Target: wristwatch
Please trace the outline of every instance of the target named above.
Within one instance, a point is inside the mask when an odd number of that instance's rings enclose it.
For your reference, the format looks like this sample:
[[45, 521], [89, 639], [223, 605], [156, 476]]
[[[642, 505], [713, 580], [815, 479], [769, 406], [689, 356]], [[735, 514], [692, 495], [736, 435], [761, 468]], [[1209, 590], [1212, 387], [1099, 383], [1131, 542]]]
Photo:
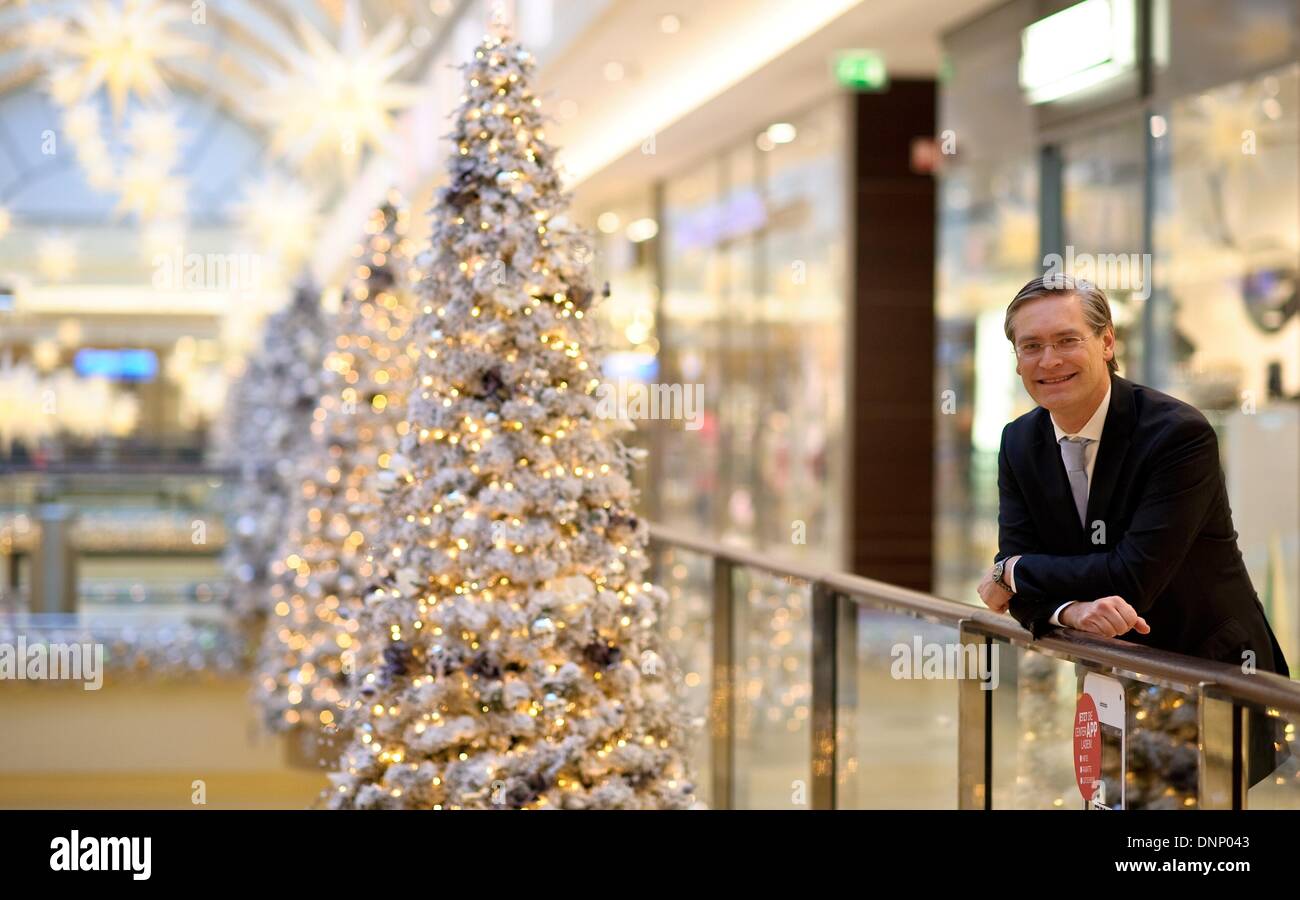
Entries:
[[995, 561], [992, 571], [992, 578], [993, 582], [1000, 586], [1005, 590], [1011, 593], [1015, 593], [1012, 588], [1003, 578], [1006, 559]]

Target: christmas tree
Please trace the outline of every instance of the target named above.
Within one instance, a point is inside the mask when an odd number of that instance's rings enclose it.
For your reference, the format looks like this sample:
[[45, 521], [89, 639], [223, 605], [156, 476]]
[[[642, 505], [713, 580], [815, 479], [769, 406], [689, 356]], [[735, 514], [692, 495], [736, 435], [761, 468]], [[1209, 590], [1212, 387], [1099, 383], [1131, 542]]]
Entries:
[[345, 664], [356, 630], [362, 589], [373, 580], [373, 565], [368, 559], [368, 542], [375, 537], [378, 515], [377, 474], [388, 466], [399, 435], [406, 427], [401, 412], [414, 367], [414, 354], [406, 351], [415, 302], [410, 289], [412, 243], [406, 236], [408, 216], [391, 193], [388, 202], [372, 213], [364, 240], [354, 247], [355, 269], [340, 301], [333, 345], [325, 357], [323, 390], [310, 427], [310, 445], [299, 462], [288, 524], [271, 565], [270, 618], [263, 634], [255, 696], [270, 727], [281, 731], [299, 724], [332, 727], [344, 707]]
[[598, 417], [592, 292], [580, 262], [588, 258], [584, 237], [570, 224], [552, 149], [544, 140], [540, 102], [528, 88], [532, 58], [514, 42], [489, 38], [476, 49], [454, 125], [449, 183], [438, 193], [417, 328], [421, 354], [401, 450], [396, 456], [376, 562], [383, 568], [363, 612], [356, 693], [348, 721], [352, 734], [327, 798], [331, 807], [490, 808], [682, 808], [693, 804], [693, 787], [683, 759], [678, 691], [657, 630], [668, 597], [644, 579], [648, 526], [634, 514], [629, 472], [642, 456], [616, 437], [626, 423]]
[[268, 610], [268, 572], [274, 550], [284, 531], [291, 492], [295, 492], [295, 467], [308, 445], [313, 411], [321, 389], [322, 362], [328, 330], [319, 305], [319, 293], [307, 283], [297, 287], [290, 305], [266, 318], [260, 350], [247, 360], [244, 374], [232, 387], [225, 408], [225, 463], [238, 468], [238, 476], [227, 505], [228, 541], [223, 560], [231, 587], [229, 602], [239, 625], [250, 640], [259, 632]]

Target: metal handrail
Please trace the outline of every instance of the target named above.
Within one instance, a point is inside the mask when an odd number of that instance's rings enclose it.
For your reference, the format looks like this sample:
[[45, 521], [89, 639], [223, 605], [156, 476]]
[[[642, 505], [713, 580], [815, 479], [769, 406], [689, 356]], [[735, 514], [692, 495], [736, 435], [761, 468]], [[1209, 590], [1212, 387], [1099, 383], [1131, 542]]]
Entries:
[[1265, 671], [1246, 676], [1237, 666], [1145, 647], [1130, 642], [1062, 628], [1036, 640], [1010, 616], [849, 573], [820, 572], [768, 552], [761, 553], [733, 544], [712, 541], [652, 523], [649, 528], [652, 540], [714, 558], [723, 559], [735, 566], [753, 569], [822, 586], [849, 599], [908, 612], [956, 626], [971, 624], [983, 633], [1044, 652], [1103, 667], [1122, 669], [1160, 680], [1190, 685], [1214, 683], [1239, 700], [1300, 714], [1300, 683]]
[[[956, 627], [964, 644], [998, 640], [1103, 670], [1116, 670], [1150, 681], [1180, 685], [1197, 694], [1201, 707], [1201, 806], [1243, 807], [1245, 790], [1241, 735], [1247, 707], [1262, 707], [1280, 714], [1300, 715], [1300, 684], [1270, 672], [1245, 673], [1238, 667], [1061, 628], [1037, 640], [1009, 616], [853, 574], [818, 571], [775, 554], [717, 541], [653, 523], [649, 525], [650, 539], [657, 545], [685, 550], [713, 560], [713, 693], [711, 700], [714, 757], [713, 790], [715, 805], [730, 808], [734, 797], [734, 749], [731, 745], [734, 715], [732, 655], [735, 638], [731, 570], [745, 568], [807, 583], [812, 601], [812, 757], [813, 807], [835, 808], [839, 665], [845, 637], [852, 636], [851, 604], [896, 611]], [[990, 809], [992, 694], [967, 679], [959, 692], [960, 806]]]

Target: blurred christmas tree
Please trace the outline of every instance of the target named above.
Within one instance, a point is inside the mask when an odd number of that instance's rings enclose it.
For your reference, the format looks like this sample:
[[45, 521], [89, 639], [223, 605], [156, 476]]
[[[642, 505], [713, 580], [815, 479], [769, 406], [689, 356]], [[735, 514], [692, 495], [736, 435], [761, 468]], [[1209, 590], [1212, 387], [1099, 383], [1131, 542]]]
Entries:
[[231, 587], [230, 604], [240, 626], [249, 640], [255, 640], [269, 609], [268, 572], [275, 547], [284, 533], [291, 492], [296, 492], [295, 467], [308, 445], [313, 411], [321, 389], [322, 363], [328, 331], [320, 309], [319, 293], [309, 285], [299, 285], [290, 304], [266, 319], [260, 351], [251, 355], [241, 378], [233, 385], [225, 407], [223, 462], [239, 470], [226, 510], [230, 524], [224, 564]]
[[1171, 688], [1124, 679], [1128, 707], [1126, 778], [1126, 809], [1195, 809], [1198, 793], [1199, 754], [1198, 701], [1196, 696]]
[[588, 248], [564, 215], [567, 204], [529, 82], [532, 58], [514, 42], [488, 38], [475, 52], [454, 126], [450, 179], [437, 198], [428, 277], [421, 283], [420, 360], [416, 387], [378, 546], [384, 570], [363, 611], [357, 692], [349, 720], [354, 732], [327, 800], [332, 807], [501, 808], [680, 808], [693, 804], [693, 787], [682, 757], [681, 720], [673, 667], [661, 648], [656, 626], [667, 599], [662, 589], [645, 582], [647, 525], [634, 515], [629, 469], [641, 457], [613, 434], [626, 423], [597, 416], [597, 359], [593, 352], [592, 292], [582, 267]]
[[414, 307], [411, 280], [412, 243], [406, 236], [409, 215], [392, 193], [385, 204], [372, 213], [363, 241], [354, 247], [355, 269], [340, 301], [333, 345], [324, 361], [324, 388], [310, 426], [310, 444], [297, 466], [296, 485], [286, 528], [271, 564], [270, 618], [263, 634], [255, 693], [268, 725], [280, 731], [301, 724], [332, 729], [345, 705], [346, 662], [356, 630], [362, 590], [374, 579], [368, 544], [376, 535], [379, 507], [377, 474], [388, 466], [399, 436], [408, 428], [401, 415], [414, 367], [415, 349], [407, 350]]

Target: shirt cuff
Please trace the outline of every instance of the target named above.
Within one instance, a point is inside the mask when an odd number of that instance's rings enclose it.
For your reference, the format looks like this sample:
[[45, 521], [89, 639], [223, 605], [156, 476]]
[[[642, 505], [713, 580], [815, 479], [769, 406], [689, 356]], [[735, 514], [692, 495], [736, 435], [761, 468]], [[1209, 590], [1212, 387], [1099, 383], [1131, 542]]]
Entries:
[[1008, 560], [1004, 568], [1003, 578], [1009, 587], [1012, 593], [1016, 593], [1014, 577], [1014, 569], [1016, 564], [1020, 557], [1014, 556]]
[[1051, 617], [1050, 622], [1051, 625], [1059, 627], [1065, 627], [1059, 620], [1059, 615], [1063, 610], [1075, 601], [1068, 601], [1057, 608]]

